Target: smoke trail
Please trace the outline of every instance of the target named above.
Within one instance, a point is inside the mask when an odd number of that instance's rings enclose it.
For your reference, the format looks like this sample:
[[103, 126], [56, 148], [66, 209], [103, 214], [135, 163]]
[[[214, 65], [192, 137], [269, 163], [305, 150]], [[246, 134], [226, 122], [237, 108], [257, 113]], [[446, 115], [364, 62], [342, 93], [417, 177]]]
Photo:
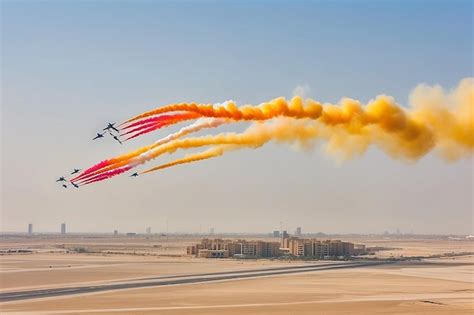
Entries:
[[[280, 118], [272, 122], [263, 123], [263, 122], [253, 124], [244, 132], [239, 134], [235, 133], [224, 133], [213, 136], [207, 136], [192, 138], [178, 139], [158, 147], [147, 153], [147, 160], [153, 159], [165, 153], [173, 153], [179, 149], [185, 149], [194, 148], [212, 145], [224, 145], [222, 150], [246, 147], [255, 149], [262, 146], [270, 140], [274, 140], [279, 143], [297, 143], [302, 147], [308, 147], [312, 141], [316, 138], [318, 130], [314, 121], [308, 120], [303, 120], [295, 121], [289, 118]], [[220, 152], [218, 150], [213, 152]]]
[[207, 128], [214, 128], [231, 121], [227, 119], [217, 118], [201, 118], [191, 125], [183, 127], [178, 131], [163, 138], [158, 140], [154, 143], [152, 145], [146, 146], [131, 153], [116, 157], [100, 163], [96, 166], [89, 168], [93, 171], [88, 171], [84, 176], [76, 177], [73, 181], [81, 179], [82, 180], [87, 179], [91, 177], [129, 164], [130, 166], [134, 167], [143, 163], [148, 160], [148, 152], [159, 146], [187, 135], [201, 130]]
[[82, 173], [75, 177], [70, 180], [72, 182], [74, 182], [80, 179], [89, 174], [99, 170], [110, 164], [110, 162], [109, 160], [105, 160], [105, 161], [100, 162], [93, 166], [83, 171]]
[[[149, 122], [140, 125], [124, 133], [120, 134], [120, 136], [124, 136], [133, 133], [152, 127], [164, 125], [160, 122]], [[126, 128], [122, 129], [125, 130], [125, 129]]]
[[185, 117], [189, 116], [189, 113], [183, 112], [178, 112], [177, 114], [163, 115], [158, 116], [149, 118], [148, 119], [144, 119], [128, 125], [120, 129], [124, 130], [137, 126], [153, 122], [156, 122], [154, 123], [170, 120], [176, 120], [183, 116]]
[[304, 105], [300, 96], [295, 96], [289, 104], [285, 99], [281, 97], [259, 105], [260, 106], [245, 105], [241, 107], [237, 107], [233, 101], [227, 101], [222, 104], [199, 104], [193, 103], [189, 104], [185, 103], [177, 104], [173, 104], [150, 111], [134, 117], [124, 122], [127, 123], [143, 118], [174, 111], [185, 111], [197, 113], [203, 116], [210, 117], [215, 117], [226, 118], [236, 120], [266, 120], [281, 116], [297, 118], [308, 118], [317, 119], [321, 115], [322, 105], [312, 100], [308, 100]]
[[191, 113], [184, 113], [173, 115], [168, 115], [168, 117], [163, 117], [167, 115], [161, 115], [162, 119], [158, 122], [154, 124], [153, 123], [145, 124], [150, 127], [144, 127], [145, 129], [125, 139], [125, 141], [127, 141], [144, 134], [160, 129], [163, 127], [178, 123], [178, 122], [182, 122], [200, 117], [200, 115], [199, 114], [190, 112]]
[[[469, 78], [461, 81], [456, 89], [447, 93], [439, 86], [431, 87], [421, 85], [412, 92], [410, 99], [413, 108], [402, 108], [391, 97], [382, 95], [364, 105], [357, 101], [346, 98], [341, 100], [338, 106], [329, 104], [322, 105], [312, 100], [303, 101], [300, 97], [294, 97], [288, 104], [284, 99], [280, 98], [256, 107], [248, 105], [238, 108], [231, 102], [217, 106], [197, 104], [175, 104], [134, 117], [131, 121], [171, 111], [189, 111], [207, 117], [221, 117], [231, 121], [244, 120], [256, 121], [243, 134], [229, 133], [194, 138], [172, 139], [165, 143], [145, 147], [130, 154], [115, 159], [102, 169], [103, 171], [131, 164], [135, 166], [166, 153], [172, 153], [177, 150], [207, 146], [218, 146], [209, 150], [158, 167], [158, 169], [221, 155], [230, 150], [241, 148], [257, 148], [270, 141], [296, 144], [302, 147], [308, 147], [317, 140], [325, 140], [327, 144], [326, 148], [329, 153], [336, 154], [344, 159], [362, 154], [371, 146], [378, 147], [390, 156], [407, 161], [416, 161], [430, 151], [434, 150], [447, 160], [453, 161], [466, 156], [472, 156], [474, 145], [474, 78]], [[270, 123], [264, 121], [274, 118]]]
[[140, 154], [139, 158], [132, 162], [135, 165], [142, 164], [149, 159], [150, 155], [152, 155], [155, 148], [159, 148], [159, 146], [180, 138], [191, 133], [197, 132], [205, 128], [215, 128], [223, 124], [230, 122], [232, 120], [221, 118], [202, 118], [194, 123], [194, 124], [184, 127], [177, 132], [169, 135], [157, 141], [145, 152]]
[[127, 141], [142, 135], [162, 128], [162, 127], [168, 125], [164, 123], [153, 124], [152, 122], [151, 126], [148, 126], [144, 129], [137, 133], [126, 138], [124, 141]]
[[233, 148], [237, 150], [238, 146], [228, 145], [222, 145], [213, 147], [203, 152], [192, 154], [187, 155], [183, 158], [152, 168], [142, 172], [139, 174], [144, 174], [155, 171], [167, 168], [181, 164], [184, 164], [216, 157], [223, 155], [225, 151], [231, 150]]
[[[164, 153], [171, 153], [179, 149], [185, 149], [211, 145], [234, 145], [227, 148], [246, 147], [257, 148], [271, 140], [307, 147], [313, 140], [322, 139], [327, 141], [327, 151], [345, 159], [365, 152], [371, 144], [377, 146], [390, 156], [408, 161], [415, 161], [434, 149], [450, 160], [472, 155], [474, 147], [474, 79], [466, 79], [461, 81], [457, 89], [446, 95], [439, 86], [432, 88], [421, 86], [415, 89], [411, 97], [414, 107], [413, 111], [406, 111], [397, 105], [391, 97], [379, 96], [364, 108], [358, 102], [348, 99], [342, 99], [340, 107], [326, 106], [320, 120], [296, 120], [285, 118], [278, 118], [274, 124], [260, 123], [253, 125], [242, 134], [223, 134], [198, 138], [191, 138], [174, 141], [149, 153], [149, 158], [155, 158]], [[226, 150], [226, 146], [219, 149], [212, 150], [169, 163], [157, 168], [158, 169], [202, 159], [222, 155]]]
[[414, 89], [410, 96], [410, 102], [414, 108], [413, 116], [423, 124], [430, 126], [435, 135], [437, 150], [443, 157], [449, 161], [454, 161], [465, 156], [472, 155], [472, 151], [474, 146], [474, 78], [469, 78], [461, 80], [457, 88], [448, 93], [443, 90], [441, 86], [435, 86], [431, 87], [423, 84]]
[[113, 176], [121, 174], [131, 169], [130, 165], [126, 167], [120, 168], [119, 169], [115, 169], [111, 171], [99, 174], [88, 179], [80, 183], [81, 186], [100, 181], [113, 177]]

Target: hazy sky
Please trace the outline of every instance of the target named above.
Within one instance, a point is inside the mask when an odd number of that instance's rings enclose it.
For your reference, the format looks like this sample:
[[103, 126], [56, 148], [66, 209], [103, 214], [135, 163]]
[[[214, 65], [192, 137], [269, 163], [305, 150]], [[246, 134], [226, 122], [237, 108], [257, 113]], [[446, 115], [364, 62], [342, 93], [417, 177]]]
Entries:
[[[121, 146], [108, 138], [93, 142], [90, 138], [109, 121], [121, 121], [131, 116], [164, 104], [184, 101], [217, 102], [229, 99], [255, 104], [280, 96], [290, 97], [297, 86], [305, 86], [306, 94], [322, 102], [335, 102], [345, 95], [365, 102], [382, 93], [394, 96], [399, 103], [406, 104], [410, 91], [419, 83], [439, 84], [451, 89], [464, 77], [472, 76], [473, 30], [472, 1], [378, 1], [362, 2], [336, 1], [332, 3], [320, 1], [203, 2], [117, 1], [2, 1], [2, 30], [1, 231], [25, 231], [28, 223], [33, 223], [36, 232], [59, 231], [60, 222], [67, 222], [70, 232], [108, 231], [144, 232], [148, 225], [156, 232], [165, 230], [168, 219], [170, 231], [206, 231], [213, 226], [217, 232], [264, 232], [279, 228], [280, 220], [290, 232], [300, 225], [304, 232], [381, 232], [385, 230], [422, 233], [473, 233], [473, 159], [448, 164], [430, 154], [414, 165], [392, 160], [375, 148], [360, 158], [339, 165], [319, 147], [309, 153], [298, 152], [286, 146], [268, 145], [261, 149], [233, 152], [219, 158], [173, 168], [136, 178], [120, 177], [76, 190], [65, 190], [53, 181], [76, 167], [82, 168], [149, 143], [181, 126], [154, 133]], [[167, 157], [146, 165], [160, 165]], [[182, 156], [182, 151], [170, 157]]]

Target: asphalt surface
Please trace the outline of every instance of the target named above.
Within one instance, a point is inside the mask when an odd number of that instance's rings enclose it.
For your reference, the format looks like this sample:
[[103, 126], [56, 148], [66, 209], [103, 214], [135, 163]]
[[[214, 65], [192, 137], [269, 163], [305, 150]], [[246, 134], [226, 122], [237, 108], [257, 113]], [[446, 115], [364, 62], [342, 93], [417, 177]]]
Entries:
[[224, 272], [197, 274], [155, 277], [136, 279], [130, 281], [118, 283], [109, 283], [98, 285], [58, 288], [44, 289], [24, 291], [8, 292], [0, 293], [0, 302], [7, 302], [40, 298], [64, 296], [88, 293], [93, 293], [118, 290], [153, 287], [188, 284], [201, 283], [216, 281], [241, 279], [290, 274], [315, 271], [374, 266], [388, 263], [386, 262], [351, 262], [349, 263], [336, 263], [315, 265], [311, 264], [297, 266], [247, 270]]

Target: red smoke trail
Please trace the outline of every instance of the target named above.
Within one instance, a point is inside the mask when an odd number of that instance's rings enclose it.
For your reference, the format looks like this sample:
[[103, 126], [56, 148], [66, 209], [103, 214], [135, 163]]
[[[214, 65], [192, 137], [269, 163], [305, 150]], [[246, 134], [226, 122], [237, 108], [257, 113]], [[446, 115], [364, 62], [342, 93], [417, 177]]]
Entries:
[[152, 122], [159, 122], [165, 120], [177, 118], [181, 117], [179, 116], [187, 115], [187, 113], [177, 113], [179, 114], [174, 114], [162, 115], [153, 117], [146, 119], [141, 120], [137, 122], [131, 124], [120, 129], [123, 130], [134, 127], [140, 125], [146, 124]]
[[163, 123], [159, 123], [157, 124], [151, 124], [153, 125], [149, 127], [125, 139], [124, 141], [127, 141], [144, 134], [157, 130], [168, 124]]
[[132, 133], [137, 132], [144, 129], [148, 128], [152, 126], [155, 126], [160, 124], [160, 122], [151, 122], [144, 124], [137, 127], [128, 131], [127, 132], [120, 135], [121, 136], [123, 136]]
[[152, 125], [152, 123], [150, 123], [150, 127], [132, 136], [131, 136], [123, 141], [127, 141], [139, 136], [159, 129], [170, 125], [201, 117], [201, 116], [202, 115], [191, 112], [189, 113], [184, 113], [173, 115], [162, 115], [164, 116], [168, 116], [166, 120], [155, 125]]
[[112, 160], [105, 160], [83, 171], [83, 172], [69, 181], [73, 182], [76, 181], [91, 173], [101, 169], [109, 165], [110, 165]]
[[129, 166], [126, 166], [121, 168], [115, 169], [114, 170], [99, 174], [88, 179], [81, 183], [80, 182], [81, 187], [82, 185], [86, 185], [91, 183], [101, 181], [123, 173], [131, 169], [133, 167]]
[[[126, 141], [136, 137], [141, 134], [147, 133], [165, 126], [184, 121], [198, 118], [202, 115], [194, 113], [190, 113], [184, 112], [186, 113], [181, 113], [169, 115], [162, 115], [157, 117], [153, 117], [159, 121], [164, 120], [167, 121], [155, 129], [152, 129], [134, 136], [128, 138], [124, 141]], [[73, 182], [90, 177], [99, 173], [100, 170], [116, 162], [116, 159], [112, 158], [113, 159], [105, 160], [87, 169], [77, 176], [70, 181]], [[127, 129], [129, 126], [126, 127], [121, 129]]]
[[133, 152], [110, 159], [109, 158], [110, 164], [95, 172], [86, 175], [81, 179], [84, 181], [93, 176], [129, 165], [134, 167], [145, 162], [146, 158], [145, 156], [141, 157], [141, 155], [162, 145], [182, 137], [190, 133], [196, 132], [205, 128], [215, 128], [230, 121], [226, 119], [216, 118], [201, 118], [194, 123], [188, 126], [182, 128], [178, 131], [158, 140], [154, 143], [148, 146], [143, 147]]
[[[167, 117], [167, 121], [159, 125], [154, 126], [142, 131], [142, 132], [132, 136], [124, 140], [125, 141], [129, 140], [138, 136], [158, 129], [164, 127], [177, 123], [198, 118], [202, 115], [194, 113], [183, 113], [172, 115], [161, 115]], [[84, 180], [89, 179], [94, 176], [100, 174], [102, 169], [107, 168], [107, 171], [116, 168], [112, 166], [117, 162], [121, 161], [124, 157], [119, 157], [117, 158], [112, 158], [99, 163], [86, 170], [78, 176], [72, 179], [71, 181]]]
[[137, 122], [131, 124], [120, 129], [123, 130], [128, 129], [134, 127], [145, 124], [152, 122], [156, 122], [161, 120], [162, 118], [163, 120], [162, 116], [156, 116], [158, 117], [154, 117], [146, 119], [141, 120]]

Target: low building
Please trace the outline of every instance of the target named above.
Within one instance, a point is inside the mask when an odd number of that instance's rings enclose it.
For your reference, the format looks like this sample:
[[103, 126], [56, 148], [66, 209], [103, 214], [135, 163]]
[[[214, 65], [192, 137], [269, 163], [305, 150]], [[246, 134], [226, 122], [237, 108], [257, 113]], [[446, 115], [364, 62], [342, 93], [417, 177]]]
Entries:
[[333, 257], [350, 257], [365, 252], [365, 246], [339, 240], [328, 240], [306, 239], [290, 236], [284, 232], [280, 243], [276, 242], [237, 240], [211, 239], [205, 238], [201, 240], [201, 243], [195, 244], [187, 247], [187, 254], [207, 258], [246, 257], [252, 258], [277, 257], [283, 255], [291, 255], [297, 257], [305, 257], [319, 259], [323, 259]]
[[187, 255], [197, 255], [198, 253], [198, 245], [192, 245], [187, 247]]
[[354, 244], [354, 251], [353, 255], [362, 255], [367, 253], [366, 246], [362, 244]]
[[241, 257], [275, 257], [280, 255], [279, 250], [280, 244], [276, 242], [253, 241], [239, 240], [208, 239], [206, 238], [201, 240], [200, 244], [191, 245], [187, 247], [187, 255], [195, 255], [199, 257], [215, 258], [240, 256]]
[[200, 249], [198, 253], [198, 257], [205, 258], [228, 258], [229, 256], [229, 251], [227, 250], [216, 250]]
[[287, 249], [290, 254], [297, 257], [313, 257], [317, 258], [336, 257], [342, 256], [347, 257], [354, 255], [354, 244], [349, 242], [345, 242], [338, 240], [327, 240], [307, 239], [303, 239], [296, 237], [288, 237], [282, 239], [281, 247]]

